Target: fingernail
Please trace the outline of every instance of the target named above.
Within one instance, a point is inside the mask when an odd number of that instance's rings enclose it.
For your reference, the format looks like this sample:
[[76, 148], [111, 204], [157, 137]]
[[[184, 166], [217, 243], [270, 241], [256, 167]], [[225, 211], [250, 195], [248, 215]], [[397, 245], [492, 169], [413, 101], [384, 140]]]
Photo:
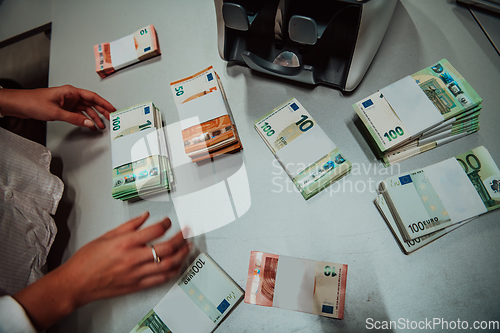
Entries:
[[85, 125], [83, 126], [89, 127], [93, 127], [94, 125], [94, 123], [89, 119], [85, 119], [83, 124]]
[[145, 212], [139, 216], [142, 218], [145, 217], [150, 213], [147, 211]]

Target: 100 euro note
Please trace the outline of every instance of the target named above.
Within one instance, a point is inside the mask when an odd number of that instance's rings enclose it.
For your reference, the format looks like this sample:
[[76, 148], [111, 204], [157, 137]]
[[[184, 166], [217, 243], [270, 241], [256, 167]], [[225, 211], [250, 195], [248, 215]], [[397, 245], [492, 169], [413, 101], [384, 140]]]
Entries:
[[373, 200], [376, 206], [396, 239], [397, 239], [398, 243], [405, 254], [409, 254], [427, 245], [459, 227], [464, 225], [474, 219], [473, 218], [453, 225], [447, 228], [438, 230], [434, 232], [414, 239], [409, 241], [405, 241], [401, 235], [401, 234], [386, 202], [382, 194], [380, 194]]
[[404, 240], [409, 241], [482, 214], [500, 207], [500, 194], [499, 190], [500, 178], [500, 171], [487, 150], [482, 146], [472, 150], [436, 164], [398, 176], [389, 177], [381, 183], [381, 190]]
[[[389, 86], [354, 104], [353, 107], [371, 136], [378, 149], [383, 152], [396, 148], [417, 137], [424, 131], [438, 125], [442, 122], [459, 115], [480, 105], [482, 100], [477, 93], [463, 77], [447, 60], [443, 59], [436, 64], [411, 75], [411, 77], [428, 99], [422, 100], [412, 92], [408, 91], [406, 107], [418, 105], [417, 109], [421, 111], [427, 110], [426, 114], [433, 115], [431, 119], [418, 120], [426, 124], [419, 132], [414, 133], [406, 128], [412, 124], [404, 124], [400, 115], [405, 113], [404, 106], [396, 110], [382, 93], [386, 89], [400, 85], [404, 82], [408, 83], [403, 79]], [[427, 108], [434, 107], [436, 112], [428, 112]]]
[[137, 31], [132, 34], [111, 42], [98, 44], [94, 46], [94, 50], [96, 66], [96, 72], [103, 78], [122, 68], [143, 60], [153, 57], [161, 53], [159, 47], [155, 29], [153, 25], [149, 25]]
[[251, 251], [245, 297], [245, 303], [286, 309], [320, 315], [333, 318], [342, 319], [344, 310], [347, 273], [348, 265], [288, 257], [255, 251]]
[[220, 80], [212, 66], [211, 66], [195, 74], [171, 83], [171, 89], [182, 125], [182, 135], [186, 154], [191, 157], [194, 162], [225, 153], [237, 151], [242, 149], [238, 134], [230, 113], [230, 109]]
[[[114, 198], [124, 200], [138, 197], [139, 193], [148, 194], [170, 189], [170, 184], [173, 180], [166, 151], [166, 143], [161, 135], [161, 116], [153, 103], [149, 102], [126, 109], [117, 111], [110, 114], [111, 129], [110, 134], [112, 145], [112, 153], [113, 159], [117, 158], [123, 162], [113, 168], [113, 183], [112, 194]], [[141, 158], [134, 158], [135, 145], [141, 141], [146, 141], [142, 135], [147, 133], [160, 151], [155, 154], [149, 154]]]
[[339, 149], [325, 133], [302, 105], [297, 100], [293, 98], [256, 121], [254, 125], [256, 130], [290, 177], [295, 185], [306, 200], [313, 196], [347, 174], [351, 169], [351, 164], [343, 155]]
[[155, 333], [208, 333], [213, 331], [243, 299], [243, 291], [217, 264], [214, 260], [202, 252], [189, 266], [169, 291], [160, 301], [134, 328], [130, 333], [140, 333], [144, 332]]

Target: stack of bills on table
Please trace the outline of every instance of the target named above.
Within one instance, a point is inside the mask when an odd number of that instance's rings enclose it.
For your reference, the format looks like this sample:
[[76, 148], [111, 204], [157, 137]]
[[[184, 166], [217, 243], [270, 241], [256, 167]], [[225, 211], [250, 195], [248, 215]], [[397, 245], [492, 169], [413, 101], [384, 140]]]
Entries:
[[279, 308], [303, 312], [339, 319], [343, 319], [347, 273], [348, 265], [302, 259], [260, 252], [252, 251], [250, 259], [245, 296], [246, 303]]
[[285, 170], [303, 197], [307, 200], [350, 172], [352, 165], [341, 153], [339, 149], [325, 133], [301, 104], [293, 98], [282, 105], [276, 108], [255, 122], [254, 127]]
[[377, 155], [383, 162], [386, 167], [444, 144], [461, 138], [479, 130], [479, 116], [481, 108], [482, 99], [464, 78], [447, 60], [443, 59], [436, 64], [404, 78], [384, 88], [353, 105], [366, 130], [369, 143]]
[[500, 208], [500, 170], [485, 147], [482, 146], [449, 159], [424, 168], [415, 170], [403, 175], [389, 177], [380, 184], [380, 195], [375, 199], [375, 203], [406, 254], [422, 247], [482, 214]]
[[126, 200], [146, 196], [171, 189], [173, 181], [170, 163], [168, 156], [168, 149], [165, 134], [163, 130], [161, 114], [152, 102], [148, 102], [126, 109], [117, 111], [110, 114], [110, 122], [111, 128], [110, 132], [112, 159], [113, 177], [112, 195], [115, 199]]
[[155, 29], [153, 25], [149, 25], [139, 30], [132, 34], [108, 43], [101, 43], [94, 46], [94, 50], [96, 65], [96, 71], [99, 76], [103, 78], [122, 68], [126, 67], [137, 62], [142, 61], [161, 54]]
[[220, 80], [214, 69], [211, 66], [189, 77], [170, 83], [171, 89], [180, 119], [185, 151], [193, 162], [201, 162], [223, 154], [240, 151], [242, 147], [229, 105]]
[[191, 264], [169, 291], [151, 311], [132, 329], [131, 333], [147, 332], [152, 333], [181, 333], [185, 332], [194, 333], [208, 333], [214, 331], [218, 326], [242, 300], [244, 292], [207, 254], [201, 253]]

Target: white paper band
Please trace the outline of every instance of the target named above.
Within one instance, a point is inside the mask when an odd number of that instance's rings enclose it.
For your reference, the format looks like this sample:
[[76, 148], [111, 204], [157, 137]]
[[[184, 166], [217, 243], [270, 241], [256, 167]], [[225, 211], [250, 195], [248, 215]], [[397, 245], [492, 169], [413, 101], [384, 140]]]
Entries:
[[133, 35], [129, 35], [117, 40], [110, 43], [110, 50], [112, 65], [115, 70], [128, 66], [139, 61], [135, 47], [135, 44]]
[[425, 174], [431, 183], [438, 196], [441, 200], [448, 214], [453, 222], [459, 222], [474, 217], [488, 211], [473, 185], [456, 158], [451, 158], [442, 162], [423, 168]]
[[[120, 138], [116, 139], [111, 142], [112, 164], [113, 169], [117, 167], [143, 159], [155, 155], [161, 155], [158, 142], [159, 142], [157, 130], [153, 128], [130, 134]], [[160, 134], [164, 133], [162, 130]]]
[[292, 141], [284, 147], [277, 151], [275, 155], [292, 179], [307, 167], [316, 162], [322, 157], [329, 153], [337, 147], [321, 128], [320, 126], [316, 125]]
[[444, 118], [439, 111], [429, 99], [411, 76], [408, 76], [380, 90], [384, 97], [388, 102], [409, 132], [411, 136], [419, 134], [429, 128], [444, 121]]
[[227, 110], [220, 89], [217, 90], [183, 104], [178, 105], [177, 109], [181, 123], [181, 131], [192, 126], [200, 124], [227, 114]]
[[280, 256], [279, 258], [276, 276], [273, 303], [273, 307], [277, 307], [285, 309], [300, 311], [309, 313], [313, 312], [314, 289], [315, 283], [315, 274], [316, 262], [311, 260], [306, 260], [284, 256]]

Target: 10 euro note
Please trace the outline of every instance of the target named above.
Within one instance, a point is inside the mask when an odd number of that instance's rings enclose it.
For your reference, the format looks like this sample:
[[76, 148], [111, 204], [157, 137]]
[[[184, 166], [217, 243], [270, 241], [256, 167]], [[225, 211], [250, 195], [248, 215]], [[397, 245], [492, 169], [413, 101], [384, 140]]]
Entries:
[[351, 163], [343, 155], [340, 150], [326, 134], [297, 99], [293, 98], [256, 121], [254, 127], [279, 162], [283, 167], [297, 188], [306, 200], [313, 196], [347, 174], [351, 169]]
[[153, 25], [149, 25], [137, 31], [132, 34], [111, 42], [98, 44], [94, 46], [94, 51], [96, 67], [96, 71], [99, 76], [103, 78], [111, 74], [120, 69], [135, 63], [161, 54], [155, 29]]
[[303, 312], [339, 319], [343, 318], [348, 265], [302, 259], [260, 252], [252, 250], [250, 258], [245, 297], [246, 303], [279, 308]]

